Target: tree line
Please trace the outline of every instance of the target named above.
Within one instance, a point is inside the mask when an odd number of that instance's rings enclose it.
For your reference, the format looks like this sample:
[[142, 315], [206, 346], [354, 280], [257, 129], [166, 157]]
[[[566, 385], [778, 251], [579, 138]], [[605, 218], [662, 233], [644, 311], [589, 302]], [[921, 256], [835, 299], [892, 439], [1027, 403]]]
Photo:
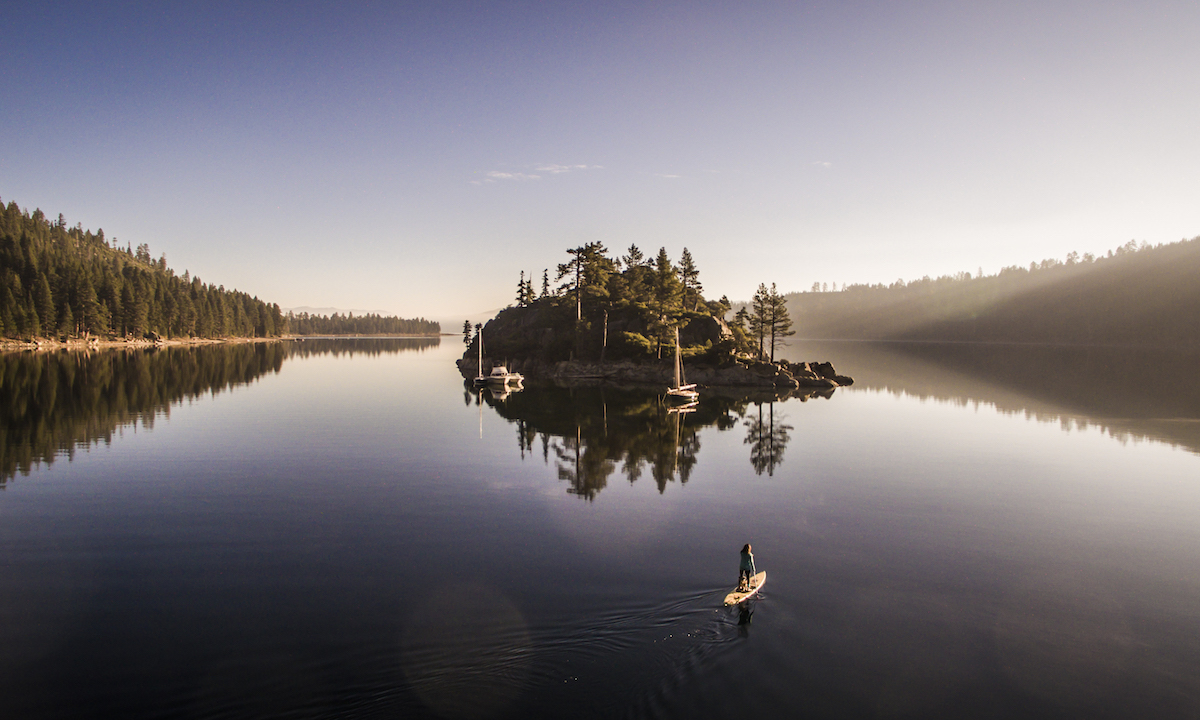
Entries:
[[[517, 322], [502, 312], [497, 325], [488, 325], [487, 352], [510, 357], [524, 357], [536, 353], [547, 359], [663, 356], [663, 348], [674, 345], [676, 331], [683, 333], [680, 344], [725, 357], [742, 352], [769, 358], [791, 333], [787, 307], [774, 287], [760, 286], [760, 302], [728, 325], [728, 338], [711, 331], [705, 339], [686, 332], [697, 318], [716, 318], [722, 326], [732, 306], [727, 297], [706, 300], [697, 262], [686, 246], [675, 263], [664, 246], [651, 258], [634, 243], [620, 257], [612, 257], [601, 241], [567, 249], [568, 260], [542, 271], [540, 289], [535, 288], [533, 274], [521, 273], [512, 308], [533, 310], [534, 319]], [[464, 344], [472, 348], [482, 328], [463, 322]]]
[[102, 229], [94, 233], [78, 224], [70, 228], [61, 214], [52, 222], [39, 209], [30, 214], [11, 202], [0, 213], [0, 337], [29, 340], [40, 337], [142, 337], [151, 332], [167, 337], [187, 336], [206, 337], [276, 337], [287, 330], [279, 307], [238, 291], [206, 283], [185, 273], [179, 277], [167, 266], [165, 256], [152, 260], [148, 245], [122, 249], [106, 238]]
[[356, 316], [352, 313], [342, 314], [336, 312], [328, 316], [314, 315], [304, 312], [297, 314], [288, 311], [284, 319], [292, 335], [438, 335], [441, 331], [439, 323], [421, 318], [411, 319], [373, 314], [364, 314]]
[[148, 244], [121, 248], [114, 237], [110, 242], [101, 229], [93, 233], [78, 224], [69, 228], [62, 214], [52, 222], [39, 209], [29, 214], [10, 201], [6, 207], [0, 202], [0, 338], [19, 339], [101, 337], [105, 338], [180, 337], [274, 337], [286, 334], [439, 334], [437, 322], [378, 316], [284, 316], [279, 306], [242, 292], [203, 282], [185, 271], [181, 277], [167, 266], [165, 255], [153, 260]]
[[1200, 347], [1200, 285], [1194, 281], [1200, 274], [1200, 237], [1173, 243], [1153, 245], [1131, 241], [1103, 255], [1070, 253], [1064, 260], [1052, 259], [1004, 268], [994, 275], [963, 273], [884, 285], [845, 285], [840, 292], [794, 293], [785, 296], [789, 308], [805, 338], [1056, 343]]

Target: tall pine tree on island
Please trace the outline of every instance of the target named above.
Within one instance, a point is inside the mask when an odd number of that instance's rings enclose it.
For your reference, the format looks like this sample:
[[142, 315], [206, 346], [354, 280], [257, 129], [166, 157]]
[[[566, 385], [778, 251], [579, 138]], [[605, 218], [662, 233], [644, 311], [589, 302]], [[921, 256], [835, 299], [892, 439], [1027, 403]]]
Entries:
[[703, 288], [699, 280], [699, 272], [688, 248], [684, 247], [682, 252], [678, 270], [683, 295], [682, 302], [685, 308], [689, 307], [693, 312], [697, 309]]
[[785, 339], [796, 334], [792, 328], [793, 323], [788, 314], [785, 297], [777, 291], [775, 283], [772, 283], [769, 293], [770, 362], [774, 362], [774, 356], [776, 349], [786, 344]]

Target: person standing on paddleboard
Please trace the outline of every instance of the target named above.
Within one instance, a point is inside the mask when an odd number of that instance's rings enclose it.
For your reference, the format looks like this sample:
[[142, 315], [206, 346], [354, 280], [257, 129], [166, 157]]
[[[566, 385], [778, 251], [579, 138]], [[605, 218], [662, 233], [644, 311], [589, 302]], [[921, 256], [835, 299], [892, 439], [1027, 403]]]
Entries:
[[748, 542], [742, 549], [740, 554], [739, 577], [738, 585], [739, 589], [748, 589], [752, 577], [756, 574], [756, 569], [751, 546]]

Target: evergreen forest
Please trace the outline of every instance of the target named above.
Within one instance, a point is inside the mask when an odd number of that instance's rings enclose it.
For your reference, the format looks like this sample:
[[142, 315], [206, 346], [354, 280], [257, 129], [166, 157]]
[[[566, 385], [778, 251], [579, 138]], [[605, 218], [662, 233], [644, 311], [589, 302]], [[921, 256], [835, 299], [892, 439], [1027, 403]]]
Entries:
[[288, 312], [284, 319], [290, 333], [296, 335], [364, 335], [403, 336], [414, 335], [423, 336], [440, 334], [441, 330], [439, 322], [426, 320], [422, 318], [410, 319], [374, 314], [364, 314], [356, 316], [352, 313], [342, 314], [336, 312], [328, 316]]
[[483, 328], [464, 323], [465, 358], [474, 357], [478, 337], [482, 334], [485, 354], [495, 357], [546, 361], [644, 359], [664, 357], [664, 348], [673, 349], [677, 333], [684, 355], [722, 364], [741, 354], [769, 358], [793, 331], [782, 294], [761, 284], [751, 311], [740, 313], [727, 323], [725, 318], [732, 308], [727, 297], [709, 301], [704, 297], [699, 268], [686, 246], [675, 263], [663, 247], [651, 258], [633, 244], [621, 257], [612, 257], [601, 242], [593, 242], [566, 251], [570, 259], [558, 265], [552, 279], [550, 269], [543, 270], [539, 291], [532, 275], [521, 274], [514, 302]]
[[156, 337], [170, 338], [273, 337], [289, 334], [437, 334], [441, 328], [434, 322], [377, 316], [285, 316], [277, 304], [265, 302], [246, 293], [206, 283], [184, 271], [181, 277], [167, 266], [165, 255], [153, 260], [148, 244], [122, 248], [99, 230], [94, 233], [78, 224], [69, 228], [62, 214], [52, 221], [39, 210], [23, 212], [15, 202], [0, 203], [0, 338], [23, 340], [93, 337], [114, 339]]

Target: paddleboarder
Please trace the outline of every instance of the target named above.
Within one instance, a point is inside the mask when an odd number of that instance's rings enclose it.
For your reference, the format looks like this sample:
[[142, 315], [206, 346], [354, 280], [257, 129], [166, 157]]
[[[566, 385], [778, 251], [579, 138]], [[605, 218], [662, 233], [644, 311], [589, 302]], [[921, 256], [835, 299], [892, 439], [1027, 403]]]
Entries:
[[749, 584], [752, 577], [756, 574], [756, 569], [751, 546], [748, 542], [742, 549], [740, 554], [739, 577], [738, 586], [739, 590], [749, 589]]

